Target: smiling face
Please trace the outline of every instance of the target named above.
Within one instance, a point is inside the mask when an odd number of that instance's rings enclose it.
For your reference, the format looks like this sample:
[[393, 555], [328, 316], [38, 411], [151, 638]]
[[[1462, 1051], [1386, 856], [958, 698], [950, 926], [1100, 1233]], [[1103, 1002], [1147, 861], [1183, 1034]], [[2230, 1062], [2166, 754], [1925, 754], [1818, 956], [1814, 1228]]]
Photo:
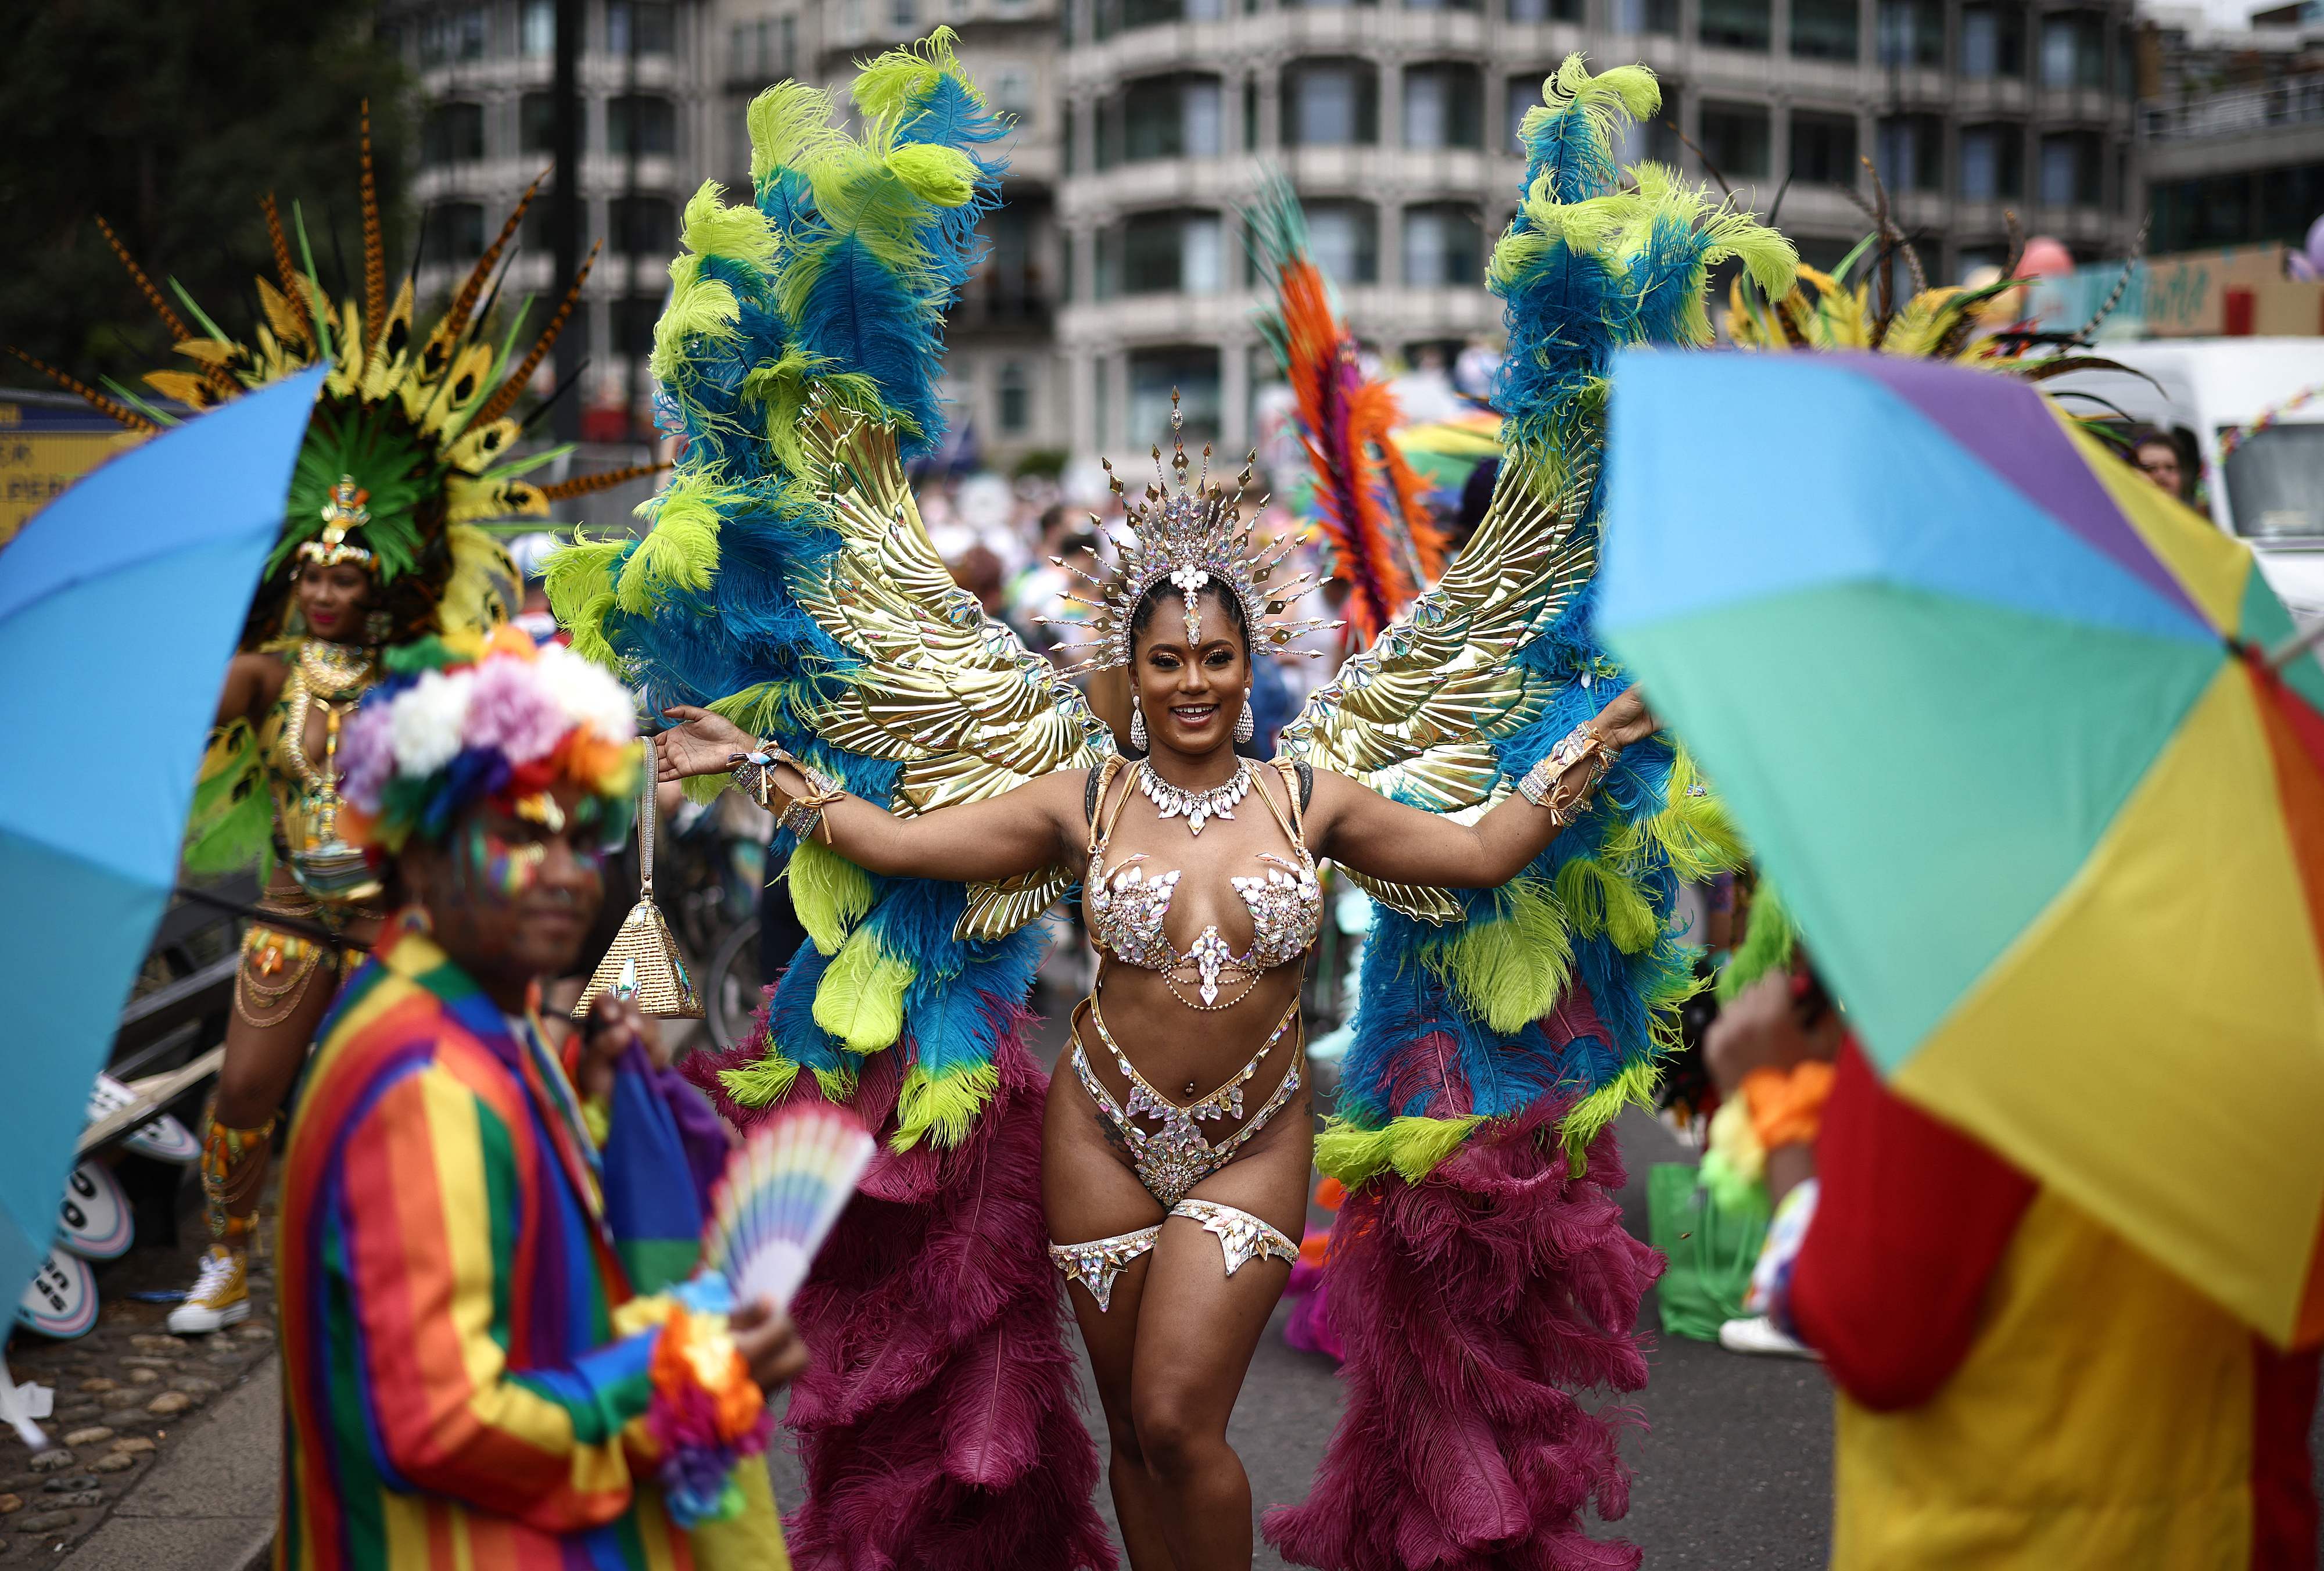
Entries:
[[310, 633], [327, 642], [358, 642], [364, 620], [373, 602], [373, 578], [369, 570], [351, 561], [327, 565], [309, 561], [300, 568], [295, 587], [299, 606]]
[[530, 981], [570, 974], [604, 899], [604, 863], [610, 849], [603, 802], [568, 783], [521, 803], [517, 811], [489, 799], [462, 813], [444, 844], [410, 841], [401, 858], [402, 873], [416, 901], [426, 910], [437, 940], [452, 961], [497, 999], [520, 998]]
[[1168, 588], [1148, 600], [1149, 614], [1142, 626], [1133, 627], [1132, 678], [1153, 750], [1196, 757], [1229, 748], [1252, 679], [1243, 632], [1224, 593], [1213, 585], [1200, 591], [1195, 603], [1196, 636], [1189, 646], [1183, 596]]

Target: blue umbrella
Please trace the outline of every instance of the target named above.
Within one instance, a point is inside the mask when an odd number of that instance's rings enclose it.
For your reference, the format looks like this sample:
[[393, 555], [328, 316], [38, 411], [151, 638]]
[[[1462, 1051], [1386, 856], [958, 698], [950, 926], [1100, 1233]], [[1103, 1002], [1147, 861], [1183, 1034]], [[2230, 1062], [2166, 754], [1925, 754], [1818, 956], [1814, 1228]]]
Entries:
[[109, 461], [31, 519], [0, 557], [0, 733], [11, 739], [0, 784], [0, 949], [15, 981], [8, 1040], [7, 1112], [0, 1132], [0, 1302], [11, 1302], [49, 1245], [90, 1088], [106, 1057], [118, 1016], [172, 887], [194, 783], [225, 671], [268, 553], [279, 537], [289, 480], [324, 372], [317, 368], [235, 400]]

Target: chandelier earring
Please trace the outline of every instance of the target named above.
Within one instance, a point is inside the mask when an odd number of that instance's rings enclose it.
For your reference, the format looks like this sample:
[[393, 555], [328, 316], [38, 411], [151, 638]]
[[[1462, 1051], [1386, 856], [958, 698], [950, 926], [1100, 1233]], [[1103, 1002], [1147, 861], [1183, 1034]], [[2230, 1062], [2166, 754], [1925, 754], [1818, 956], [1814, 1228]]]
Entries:
[[1235, 741], [1241, 743], [1250, 743], [1255, 738], [1255, 719], [1251, 705], [1252, 688], [1247, 684], [1242, 707], [1233, 732]]
[[1138, 694], [1133, 689], [1132, 698], [1132, 715], [1129, 733], [1130, 746], [1141, 753], [1148, 749], [1148, 737]]

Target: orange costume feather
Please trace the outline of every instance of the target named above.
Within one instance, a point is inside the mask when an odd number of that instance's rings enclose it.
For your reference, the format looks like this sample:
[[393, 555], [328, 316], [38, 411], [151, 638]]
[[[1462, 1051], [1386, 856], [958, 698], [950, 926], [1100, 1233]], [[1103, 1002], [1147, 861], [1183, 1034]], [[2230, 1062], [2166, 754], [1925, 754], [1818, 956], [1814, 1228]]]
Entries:
[[1270, 193], [1265, 220], [1251, 226], [1277, 282], [1279, 334], [1272, 333], [1296, 401], [1302, 439], [1315, 474], [1314, 516], [1335, 550], [1334, 573], [1351, 587], [1345, 613], [1360, 641], [1370, 643], [1442, 569], [1445, 542], [1425, 507], [1425, 485], [1389, 437], [1401, 420], [1397, 400], [1384, 381], [1363, 374], [1354, 341], [1336, 315], [1323, 275], [1305, 254], [1304, 228], [1294, 197], [1285, 189]]

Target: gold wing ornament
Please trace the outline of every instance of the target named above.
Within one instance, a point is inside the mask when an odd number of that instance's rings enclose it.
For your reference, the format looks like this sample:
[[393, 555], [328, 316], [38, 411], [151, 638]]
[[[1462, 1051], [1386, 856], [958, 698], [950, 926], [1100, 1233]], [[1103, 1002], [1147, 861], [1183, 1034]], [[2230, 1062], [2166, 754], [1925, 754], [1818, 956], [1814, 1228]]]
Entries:
[[[1489, 507], [1472, 539], [1436, 586], [1420, 596], [1374, 644], [1351, 658], [1282, 732], [1277, 756], [1342, 772], [1380, 793], [1470, 823], [1512, 789], [1501, 777], [1499, 744], [1538, 720], [1559, 683], [1512, 658], [1564, 610], [1596, 569], [1596, 535], [1579, 527], [1598, 474], [1596, 459], [1576, 467], [1552, 494], [1543, 494], [1537, 472], [1512, 456], [1502, 465]], [[1441, 925], [1460, 920], [1463, 908], [1451, 893], [1435, 888], [1384, 883], [1342, 868], [1353, 883], [1388, 907], [1417, 920]]]
[[[809, 718], [814, 733], [835, 747], [902, 764], [890, 809], [907, 816], [994, 797], [1062, 769], [1094, 767], [1114, 750], [1111, 734], [1074, 688], [954, 583], [927, 535], [900, 464], [893, 426], [818, 402], [800, 428], [812, 486], [842, 542], [794, 592], [810, 618], [859, 662], [841, 679], [847, 684]], [[954, 938], [1001, 939], [1031, 922], [1065, 893], [1075, 875], [1059, 866], [996, 883], [973, 884]]]

